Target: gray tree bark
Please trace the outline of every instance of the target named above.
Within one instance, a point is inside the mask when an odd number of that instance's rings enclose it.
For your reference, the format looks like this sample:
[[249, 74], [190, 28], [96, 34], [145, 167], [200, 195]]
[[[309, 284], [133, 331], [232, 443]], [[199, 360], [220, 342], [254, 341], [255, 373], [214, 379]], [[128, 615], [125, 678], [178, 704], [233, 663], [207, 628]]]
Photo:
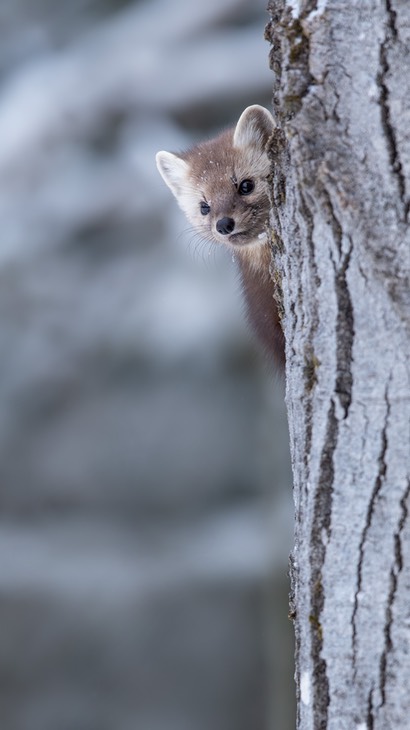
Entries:
[[283, 305], [287, 361], [287, 395], [296, 509], [295, 546], [291, 563], [292, 603], [296, 640], [297, 728], [305, 730], [382, 730], [410, 728], [410, 619], [409, 340], [410, 76], [410, 3], [406, 0], [364, 0], [357, 2], [271, 0], [267, 38], [272, 42], [271, 66], [275, 75], [274, 110], [278, 126], [272, 144], [273, 175], [272, 196], [273, 277]]

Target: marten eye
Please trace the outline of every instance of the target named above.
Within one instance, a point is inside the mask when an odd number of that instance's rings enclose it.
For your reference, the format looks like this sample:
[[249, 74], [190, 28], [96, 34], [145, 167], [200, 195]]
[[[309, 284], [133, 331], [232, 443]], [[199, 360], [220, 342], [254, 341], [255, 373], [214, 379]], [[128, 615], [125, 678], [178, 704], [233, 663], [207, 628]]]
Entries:
[[248, 195], [254, 191], [255, 185], [252, 179], [245, 179], [240, 182], [240, 183], [238, 187], [238, 193], [241, 195]]
[[200, 204], [200, 208], [201, 214], [205, 216], [205, 215], [209, 214], [210, 210], [210, 206], [205, 202], [203, 200]]

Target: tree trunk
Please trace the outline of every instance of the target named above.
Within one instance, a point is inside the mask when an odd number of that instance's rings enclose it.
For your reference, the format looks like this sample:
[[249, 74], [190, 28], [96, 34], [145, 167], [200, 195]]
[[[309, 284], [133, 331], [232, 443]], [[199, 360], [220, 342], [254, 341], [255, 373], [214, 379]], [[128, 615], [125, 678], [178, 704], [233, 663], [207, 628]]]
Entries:
[[410, 3], [406, 0], [366, 0], [346, 3], [323, 0], [271, 0], [267, 36], [272, 45], [271, 66], [275, 75], [274, 110], [278, 127], [273, 140], [272, 221], [274, 279], [283, 302], [287, 365], [287, 397], [295, 495], [295, 547], [291, 562], [292, 602], [296, 639], [296, 674], [299, 729], [398, 730], [410, 727], [410, 493], [409, 321], [408, 282], [410, 247], [408, 219], [410, 203]]

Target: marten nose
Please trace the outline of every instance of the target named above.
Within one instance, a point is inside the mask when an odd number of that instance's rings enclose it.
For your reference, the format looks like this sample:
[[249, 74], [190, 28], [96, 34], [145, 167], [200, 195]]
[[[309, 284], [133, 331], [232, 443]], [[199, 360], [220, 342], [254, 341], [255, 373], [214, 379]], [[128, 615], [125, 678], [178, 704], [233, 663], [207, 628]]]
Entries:
[[216, 226], [218, 233], [225, 235], [229, 234], [233, 232], [235, 225], [235, 220], [229, 217], [223, 217], [217, 221]]

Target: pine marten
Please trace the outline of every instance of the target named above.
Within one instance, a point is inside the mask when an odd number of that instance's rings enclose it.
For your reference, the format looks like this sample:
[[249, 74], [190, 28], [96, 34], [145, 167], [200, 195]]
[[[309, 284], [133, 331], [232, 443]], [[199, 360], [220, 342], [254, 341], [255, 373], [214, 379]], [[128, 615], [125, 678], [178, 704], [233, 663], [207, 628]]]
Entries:
[[275, 127], [273, 118], [269, 111], [258, 105], [246, 107], [234, 128], [226, 130], [212, 140], [203, 142], [180, 154], [161, 151], [156, 154], [157, 169], [176, 198], [179, 205], [195, 229], [203, 238], [216, 244], [224, 244], [233, 252], [238, 265], [250, 323], [267, 351], [274, 359], [277, 364], [284, 365], [284, 338], [274, 297], [274, 289], [269, 270], [271, 257], [266, 231], [270, 208], [268, 188], [268, 178], [271, 172], [271, 165], [266, 149], [268, 141]]

